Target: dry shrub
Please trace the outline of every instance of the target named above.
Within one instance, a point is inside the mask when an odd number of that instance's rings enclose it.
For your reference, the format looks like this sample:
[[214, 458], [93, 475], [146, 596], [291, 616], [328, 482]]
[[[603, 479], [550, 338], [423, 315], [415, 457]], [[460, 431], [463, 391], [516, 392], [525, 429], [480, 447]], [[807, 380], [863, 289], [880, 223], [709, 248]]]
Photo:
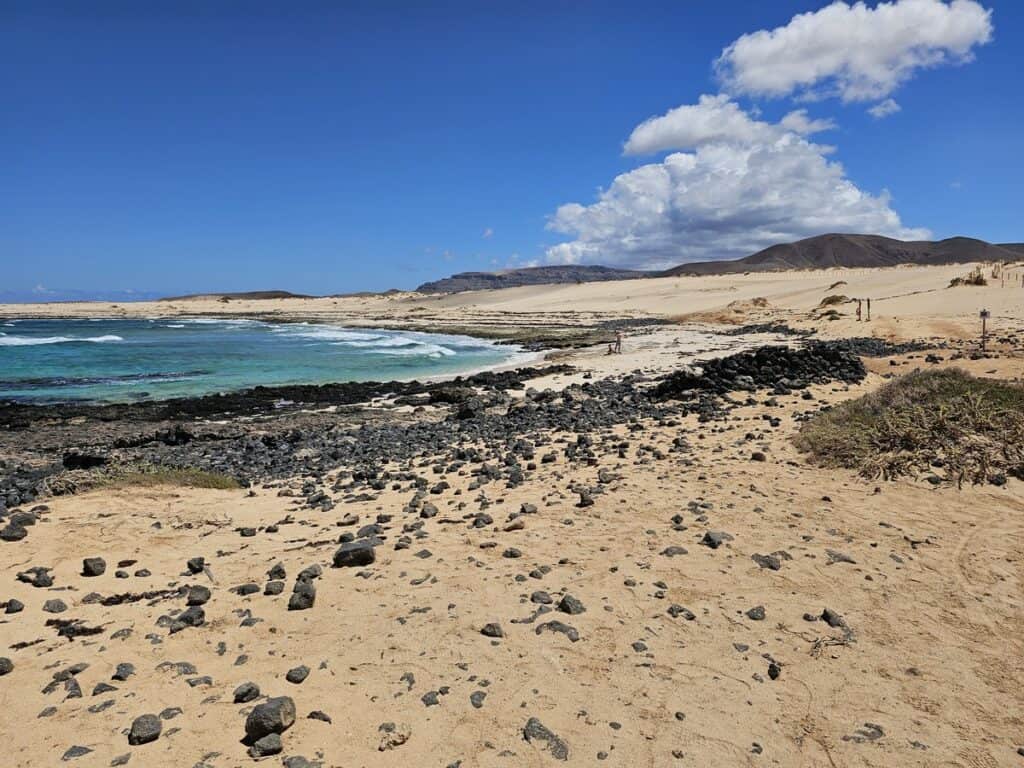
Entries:
[[1005, 382], [976, 378], [958, 369], [932, 371], [916, 371], [888, 383], [876, 391], [818, 414], [804, 425], [794, 440], [799, 450], [808, 453], [812, 461], [822, 466], [856, 469], [865, 477], [890, 479], [903, 475], [912, 475], [942, 467], [948, 480], [959, 484], [998, 481], [1008, 475], [1024, 478], [1024, 388]]
[[965, 276], [955, 278], [950, 281], [949, 287], [966, 286], [986, 286], [988, 282], [983, 273], [980, 266]]

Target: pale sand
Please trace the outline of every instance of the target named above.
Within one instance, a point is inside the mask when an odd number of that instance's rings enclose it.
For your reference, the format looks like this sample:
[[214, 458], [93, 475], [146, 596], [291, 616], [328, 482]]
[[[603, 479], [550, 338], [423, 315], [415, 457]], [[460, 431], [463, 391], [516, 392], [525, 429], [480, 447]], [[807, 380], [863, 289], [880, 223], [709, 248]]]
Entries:
[[[685, 277], [568, 285], [537, 286], [436, 296], [405, 293], [383, 296], [308, 299], [216, 301], [212, 299], [114, 304], [104, 302], [0, 305], [0, 317], [131, 317], [213, 315], [289, 320], [302, 319], [359, 326], [406, 327], [503, 335], [518, 330], [555, 325], [570, 327], [620, 317], [676, 317], [700, 312], [735, 322], [763, 318], [785, 319], [798, 324], [811, 322], [809, 315], [827, 295], [835, 294], [872, 299], [873, 326], [855, 324], [850, 306], [840, 308], [850, 316], [843, 320], [820, 325], [823, 335], [873, 335], [907, 339], [922, 335], [975, 335], [980, 308], [990, 309], [994, 328], [1002, 321], [1018, 321], [1024, 301], [1024, 288], [1014, 282], [1024, 270], [1015, 266], [1007, 269], [1006, 288], [996, 279], [985, 287], [948, 288], [951, 279], [968, 274], [974, 265], [951, 265], [938, 267], [900, 267], [885, 269], [842, 269], [710, 277]], [[768, 301], [768, 309], [754, 309], [747, 304], [758, 297]], [[736, 311], [728, 310], [730, 304], [740, 305]], [[842, 280], [846, 285], [829, 288]]]
[[[245, 706], [230, 703], [234, 687], [251, 679], [267, 694], [293, 696], [299, 719], [283, 736], [284, 752], [335, 766], [540, 766], [561, 764], [521, 737], [527, 719], [535, 716], [570, 745], [569, 766], [1020, 766], [1024, 727], [1024, 484], [1011, 479], [1005, 488], [934, 489], [921, 481], [870, 482], [848, 472], [809, 468], [790, 442], [808, 402], [780, 396], [780, 429], [765, 429], [764, 406], [741, 407], [729, 431], [695, 421], [622, 435], [631, 445], [627, 459], [600, 465], [618, 475], [592, 507], [577, 508], [572, 483], [596, 484], [597, 469], [544, 463], [516, 490], [484, 486], [497, 524], [526, 501], [538, 505], [522, 531], [480, 530], [440, 523], [477, 510], [467, 475], [449, 472], [453, 490], [434, 498], [442, 513], [427, 524], [430, 537], [401, 552], [383, 545], [368, 580], [328, 566], [343, 514], [354, 512], [367, 524], [380, 512], [398, 515], [412, 493], [384, 491], [372, 502], [340, 503], [331, 513], [305, 511], [268, 488], [247, 499], [243, 491], [157, 490], [106, 491], [50, 500], [51, 514], [21, 543], [0, 545], [1, 601], [15, 596], [27, 605], [23, 614], [0, 617], [0, 654], [14, 660], [15, 672], [0, 679], [0, 725], [9, 766], [53, 765], [75, 743], [96, 750], [69, 765], [104, 766], [131, 751], [130, 766], [191, 766], [203, 760], [215, 767], [252, 765], [242, 745]], [[375, 315], [407, 316], [418, 306], [439, 305], [438, 315], [550, 318], [552, 305], [578, 312], [673, 315], [722, 309], [733, 300], [766, 297], [774, 309], [743, 314], [810, 324], [807, 313], [839, 278], [845, 295], [901, 296], [876, 302], [871, 326], [848, 319], [818, 325], [826, 335], [970, 335], [979, 304], [992, 309], [997, 328], [1019, 327], [1024, 317], [1022, 288], [942, 288], [965, 267], [582, 285], [422, 299], [344, 300], [347, 315], [316, 302], [275, 302], [276, 311], [306, 315], [315, 303], [326, 319], [387, 323]], [[607, 357], [602, 346], [561, 354], [582, 371], [534, 383], [542, 387], [636, 369], [666, 371], [680, 362], [679, 348], [701, 348], [700, 326], [670, 326], [626, 338], [626, 355]], [[107, 608], [81, 603], [85, 594], [154, 590], [177, 583], [204, 583], [213, 590], [205, 626], [169, 635], [155, 621], [183, 606], [181, 598]], [[55, 596], [69, 604], [68, 616], [104, 626], [104, 635], [67, 642], [43, 625], [42, 602]], [[588, 609], [582, 615], [547, 614], [532, 624], [511, 623], [533, 613], [529, 593], [539, 589], [577, 596]], [[315, 562], [325, 566], [314, 609], [288, 613], [286, 602], [297, 571]], [[155, 743], [129, 748], [125, 731], [137, 715], [181, 707]], [[280, 560], [289, 572], [283, 597], [239, 596], [227, 590], [250, 580], [263, 585], [267, 569]], [[80, 660], [92, 665], [78, 676], [85, 697], [64, 701], [64, 691], [40, 693], [55, 671]], [[957, 363], [977, 373], [1021, 378], [1024, 360], [1006, 353], [999, 359]], [[54, 566], [55, 590], [35, 589], [14, 580], [14, 573], [33, 565]], [[173, 673], [155, 670], [163, 661], [190, 661], [214, 683], [193, 688]], [[869, 390], [884, 380], [875, 373], [858, 387], [814, 386], [814, 395], [836, 402]], [[700, 545], [700, 511], [735, 540], [716, 551]], [[125, 660], [138, 671], [114, 693], [89, 696]], [[827, 606], [843, 615], [853, 634], [802, 620]], [[381, 752], [379, 726], [388, 721], [409, 732], [407, 743]], [[793, 556], [777, 573], [757, 567], [750, 555], [785, 550]], [[581, 640], [534, 632], [538, 624], [557, 618], [579, 629]], [[92, 580], [78, 577], [82, 557], [105, 556], [108, 573]], [[655, 461], [640, 445], [667, 451], [681, 433], [694, 450]], [[152, 577], [114, 578], [118, 559], [137, 559]], [[205, 555], [213, 578], [182, 576], [187, 557]], [[234, 529], [276, 523], [291, 513], [296, 522], [244, 539]], [[287, 683], [283, 674], [300, 663], [313, 670], [302, 686]], [[494, 620], [507, 636], [495, 644], [478, 631]], [[230, 303], [231, 313], [266, 311], [267, 302]], [[425, 707], [420, 696], [450, 686], [439, 706]], [[666, 615], [673, 603], [695, 612], [693, 622]], [[542, 564], [552, 569], [543, 579], [514, 580]], [[780, 679], [769, 681], [767, 654], [783, 666]], [[827, 549], [847, 554], [856, 562], [828, 564]], [[764, 604], [767, 619], [753, 622], [743, 612]], [[334, 724], [305, 718], [311, 710], [325, 710]], [[658, 554], [673, 544], [689, 550], [676, 558]], [[477, 689], [488, 693], [480, 710], [468, 701]], [[95, 715], [86, 709], [107, 699], [115, 705]], [[679, 512], [688, 530], [673, 531], [670, 518]], [[154, 313], [153, 306], [122, 305], [127, 312]], [[135, 630], [126, 641], [109, 638], [125, 626]], [[523, 551], [520, 560], [501, 557], [511, 545]], [[261, 622], [240, 628], [246, 608]], [[751, 450], [765, 450], [767, 462], [751, 463]], [[879, 374], [892, 369], [883, 359], [869, 364]], [[49, 705], [58, 713], [35, 719]]]

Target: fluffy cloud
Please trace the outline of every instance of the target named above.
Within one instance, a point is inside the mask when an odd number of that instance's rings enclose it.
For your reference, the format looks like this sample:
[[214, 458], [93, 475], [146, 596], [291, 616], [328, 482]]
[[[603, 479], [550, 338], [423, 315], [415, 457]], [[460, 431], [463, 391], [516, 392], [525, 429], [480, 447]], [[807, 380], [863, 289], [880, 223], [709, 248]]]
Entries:
[[628, 155], [640, 155], [675, 149], [690, 149], [714, 143], [746, 144], [771, 141], [779, 138], [786, 132], [808, 135], [835, 128], [835, 124], [829, 119], [810, 119], [805, 108], [788, 113], [777, 126], [754, 119], [727, 96], [721, 95], [701, 95], [697, 104], [680, 106], [661, 116], [650, 118], [635, 128], [624, 146], [624, 153]]
[[889, 98], [867, 109], [868, 113], [877, 119], [883, 118], [901, 111], [901, 107], [893, 98]]
[[852, 5], [837, 1], [817, 11], [799, 14], [784, 26], [743, 35], [724, 49], [715, 66], [726, 91], [736, 94], [776, 97], [798, 94], [812, 98], [835, 95], [848, 102], [884, 99], [919, 69], [970, 60], [973, 48], [992, 40], [991, 12], [974, 0], [894, 0], [871, 8], [861, 1]]
[[817, 133], [834, 129], [836, 125], [832, 119], [812, 119], [808, 117], [806, 109], [799, 109], [789, 113], [782, 118], [780, 125], [785, 129], [801, 135], [811, 135]]
[[[548, 222], [548, 229], [574, 238], [547, 250], [549, 263], [588, 263], [655, 268], [669, 267], [682, 262], [741, 257], [778, 242], [789, 241], [830, 231], [869, 232], [911, 239], [927, 238], [928, 231], [904, 227], [886, 194], [870, 195], [848, 180], [841, 165], [826, 158], [830, 149], [810, 142], [804, 135], [829, 126], [809, 119], [804, 111], [789, 114], [778, 124], [759, 121], [723, 97], [702, 97], [697, 105], [684, 106], [639, 125], [626, 144], [627, 152], [687, 149], [618, 176], [592, 205], [572, 203], [561, 206]], [[723, 116], [719, 123], [707, 118], [709, 114]]]
[[701, 95], [697, 104], [680, 106], [661, 116], [648, 119], [635, 128], [624, 146], [624, 153], [628, 155], [650, 154], [664, 150], [697, 147], [713, 142], [731, 142], [748, 143], [772, 138], [775, 133], [774, 126], [754, 120], [726, 95]]
[[809, 137], [836, 127], [832, 120], [810, 117], [806, 109], [793, 110], [776, 123], [759, 120], [727, 94], [811, 99], [835, 96], [846, 102], [874, 101], [868, 113], [879, 119], [901, 110], [890, 94], [919, 69], [970, 60], [973, 49], [992, 38], [991, 12], [974, 0], [895, 0], [874, 6], [837, 1], [817, 11], [797, 15], [785, 26], [744, 35], [725, 48], [714, 66], [727, 93], [701, 96], [696, 104], [686, 104], [643, 122], [634, 129], [623, 146], [626, 156], [673, 152], [662, 160], [619, 175], [593, 204], [570, 203], [557, 209], [547, 227], [572, 239], [547, 249], [546, 259], [555, 263], [589, 263], [656, 268], [692, 261], [741, 257], [778, 242], [794, 240], [831, 231], [868, 232], [908, 239], [927, 238], [928, 230], [904, 227], [886, 192], [874, 195], [855, 186], [839, 163], [828, 159], [834, 148], [815, 143]]

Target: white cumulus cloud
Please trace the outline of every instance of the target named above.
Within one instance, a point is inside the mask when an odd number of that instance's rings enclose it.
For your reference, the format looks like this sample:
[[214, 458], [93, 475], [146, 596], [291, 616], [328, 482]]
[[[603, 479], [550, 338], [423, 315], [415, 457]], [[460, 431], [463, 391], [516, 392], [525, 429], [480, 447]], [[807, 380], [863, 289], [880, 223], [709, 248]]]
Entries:
[[867, 109], [868, 113], [878, 120], [901, 111], [901, 107], [893, 98], [889, 98]]
[[[682, 262], [742, 257], [773, 244], [833, 231], [868, 232], [915, 240], [929, 236], [927, 230], [904, 227], [887, 194], [873, 195], [862, 190], [846, 177], [843, 166], [826, 158], [831, 149], [809, 141], [804, 134], [825, 129], [801, 113], [791, 113], [778, 124], [757, 120], [724, 97], [702, 97], [697, 105], [675, 109], [636, 128], [626, 145], [627, 152], [648, 152], [666, 149], [686, 149], [618, 176], [593, 204], [571, 203], [561, 206], [549, 220], [548, 229], [573, 238], [546, 250], [549, 263], [593, 263], [662, 269]], [[708, 112], [726, 117], [717, 127], [705, 119]]]
[[679, 106], [661, 116], [649, 118], [634, 129], [624, 146], [624, 153], [628, 155], [649, 154], [666, 150], [697, 147], [712, 142], [730, 142], [749, 143], [753, 141], [770, 139], [776, 131], [770, 124], [754, 120], [726, 95], [701, 95], [697, 104]]
[[801, 135], [809, 135], [835, 129], [837, 124], [830, 118], [813, 119], [808, 117], [806, 109], [799, 109], [786, 114], [780, 122], [781, 127]]
[[804, 108], [789, 113], [776, 125], [754, 119], [726, 94], [700, 96], [697, 104], [679, 106], [661, 116], [649, 118], [634, 129], [623, 147], [626, 155], [651, 154], [672, 149], [690, 149], [713, 143], [727, 143], [744, 144], [771, 141], [790, 131], [804, 136], [832, 129], [836, 126], [831, 119], [811, 119]]
[[775, 97], [796, 94], [812, 98], [836, 95], [846, 102], [884, 99], [919, 69], [971, 60], [973, 48], [991, 41], [993, 29], [990, 11], [974, 0], [897, 0], [870, 7], [862, 1], [851, 5], [840, 0], [816, 11], [795, 15], [786, 26], [744, 34], [724, 49], [716, 63], [717, 72], [726, 90], [734, 94]]

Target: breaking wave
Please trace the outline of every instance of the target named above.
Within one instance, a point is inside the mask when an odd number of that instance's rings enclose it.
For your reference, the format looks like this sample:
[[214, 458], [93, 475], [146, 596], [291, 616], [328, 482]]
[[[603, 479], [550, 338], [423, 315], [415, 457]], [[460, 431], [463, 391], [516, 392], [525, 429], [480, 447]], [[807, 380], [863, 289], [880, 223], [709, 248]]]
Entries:
[[124, 341], [122, 337], [115, 335], [107, 335], [81, 338], [61, 336], [39, 337], [10, 336], [0, 333], [0, 346], [32, 346], [67, 343], [80, 343], [84, 342], [95, 343], [107, 343]]

